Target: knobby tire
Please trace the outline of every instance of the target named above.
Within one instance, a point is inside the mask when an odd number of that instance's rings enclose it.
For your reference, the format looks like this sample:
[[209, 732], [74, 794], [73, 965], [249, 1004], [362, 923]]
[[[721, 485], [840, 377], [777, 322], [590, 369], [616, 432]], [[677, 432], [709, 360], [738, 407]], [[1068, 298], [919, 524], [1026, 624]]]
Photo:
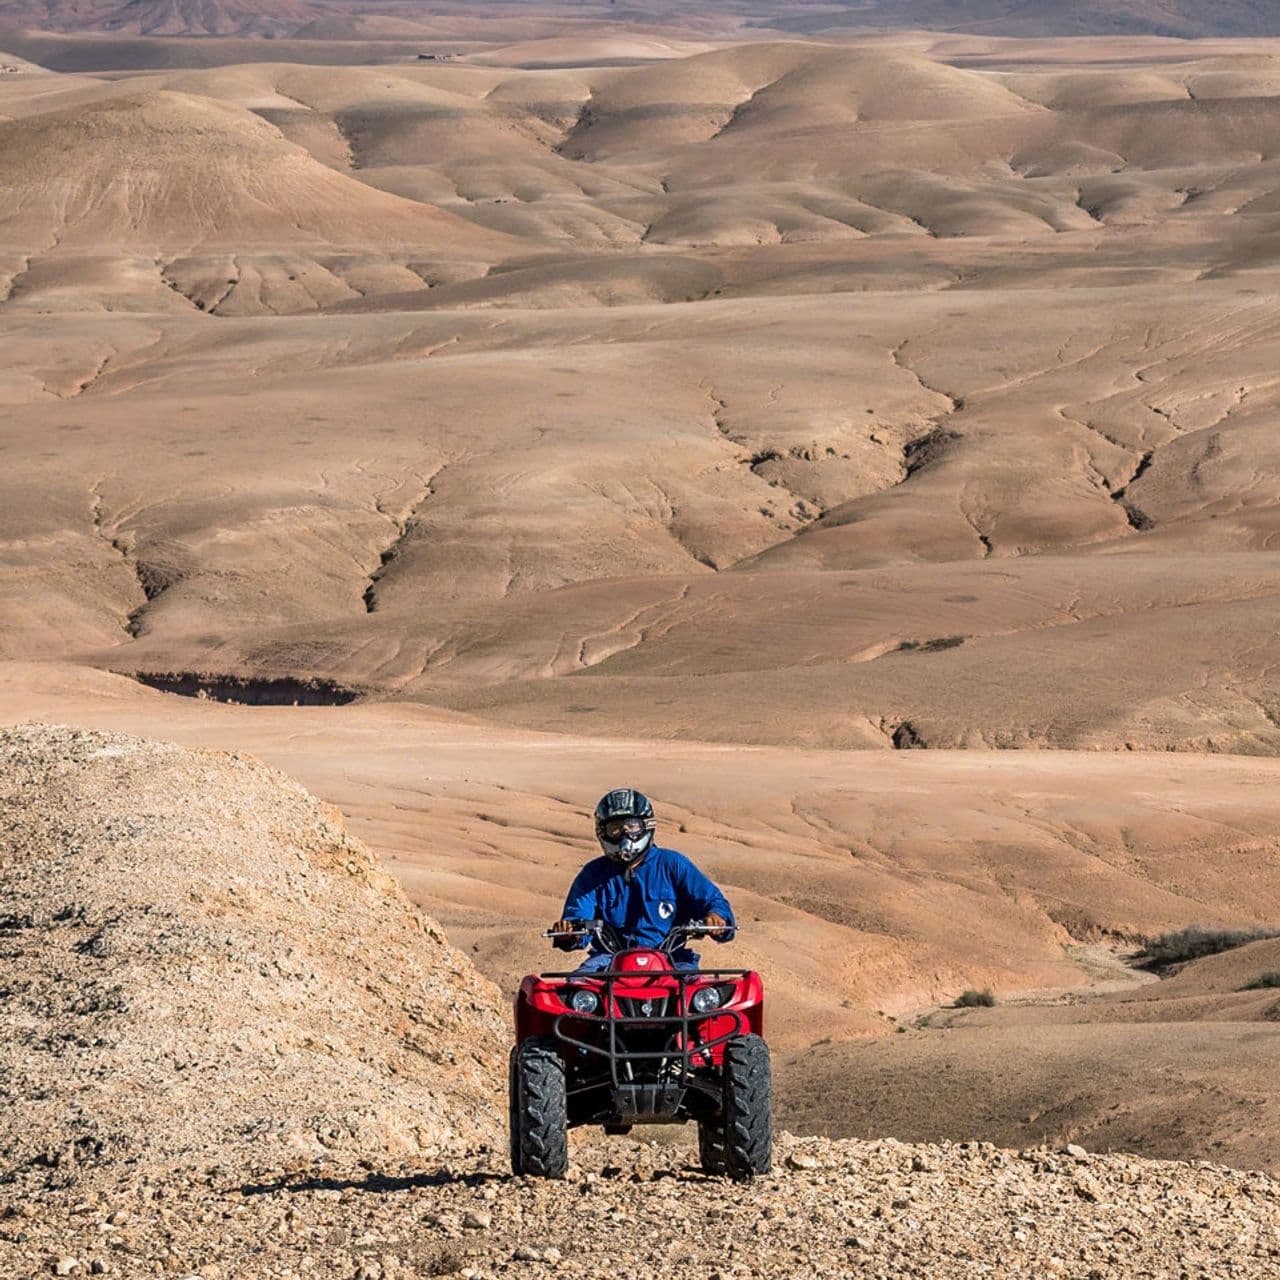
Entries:
[[725, 1045], [724, 1068], [724, 1121], [726, 1170], [732, 1177], [745, 1180], [770, 1171], [772, 1158], [771, 1091], [771, 1063], [767, 1045], [759, 1035], [748, 1034], [733, 1038]]
[[512, 1171], [518, 1175], [562, 1179], [568, 1168], [567, 1101], [564, 1063], [553, 1041], [534, 1036], [518, 1045], [513, 1054], [511, 1114]]

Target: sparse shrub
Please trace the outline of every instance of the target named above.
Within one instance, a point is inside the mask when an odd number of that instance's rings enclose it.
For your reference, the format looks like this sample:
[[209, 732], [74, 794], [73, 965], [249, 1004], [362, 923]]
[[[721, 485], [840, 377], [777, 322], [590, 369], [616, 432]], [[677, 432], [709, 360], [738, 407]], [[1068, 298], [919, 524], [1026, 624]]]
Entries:
[[1270, 971], [1260, 975], [1240, 989], [1244, 991], [1280, 988], [1280, 971]]
[[901, 641], [896, 652], [931, 653], [943, 651], [963, 645], [967, 638], [964, 634], [930, 639], [924, 641], [910, 640]]
[[955, 1000], [955, 1007], [960, 1008], [985, 1007], [994, 1007], [997, 1001], [990, 989], [977, 990], [973, 989], [967, 989]]
[[455, 1275], [466, 1266], [466, 1256], [453, 1244], [443, 1244], [425, 1262], [425, 1274], [432, 1277], [441, 1277]]
[[1242, 928], [1212, 928], [1201, 925], [1194, 925], [1161, 936], [1148, 944], [1144, 953], [1145, 962], [1154, 966], [1172, 965], [1223, 952], [1259, 940], [1280, 937], [1280, 926], [1254, 926]]

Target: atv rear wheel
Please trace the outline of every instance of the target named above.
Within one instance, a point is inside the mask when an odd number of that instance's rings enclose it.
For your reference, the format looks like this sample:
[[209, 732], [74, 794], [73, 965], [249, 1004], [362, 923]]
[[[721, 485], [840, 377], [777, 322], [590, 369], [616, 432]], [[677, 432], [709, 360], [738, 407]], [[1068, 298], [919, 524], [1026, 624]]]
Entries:
[[568, 1166], [567, 1135], [567, 1101], [564, 1062], [553, 1041], [544, 1037], [532, 1037], [515, 1046], [511, 1059], [509, 1113], [512, 1170], [514, 1174], [548, 1178], [563, 1178]]
[[735, 1037], [726, 1043], [724, 1057], [724, 1105], [723, 1110], [725, 1171], [735, 1178], [746, 1179], [770, 1171], [772, 1154], [771, 1102], [771, 1065], [768, 1047], [760, 1035], [749, 1034]]
[[698, 1122], [698, 1145], [701, 1169], [706, 1173], [712, 1175], [724, 1175], [728, 1170], [723, 1116], [717, 1116]]

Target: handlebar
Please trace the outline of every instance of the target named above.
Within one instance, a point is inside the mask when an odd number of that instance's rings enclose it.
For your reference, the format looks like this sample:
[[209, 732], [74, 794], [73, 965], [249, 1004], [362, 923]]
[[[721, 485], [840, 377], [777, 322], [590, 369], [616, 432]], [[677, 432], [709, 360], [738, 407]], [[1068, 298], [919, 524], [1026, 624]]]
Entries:
[[[557, 944], [567, 940], [576, 940], [586, 937], [595, 937], [602, 950], [611, 954], [627, 949], [630, 944], [627, 937], [608, 922], [596, 919], [567, 922], [573, 927], [566, 930], [546, 929], [541, 936]], [[657, 948], [670, 955], [689, 939], [714, 936], [732, 931], [732, 925], [708, 925], [700, 920], [673, 927]]]

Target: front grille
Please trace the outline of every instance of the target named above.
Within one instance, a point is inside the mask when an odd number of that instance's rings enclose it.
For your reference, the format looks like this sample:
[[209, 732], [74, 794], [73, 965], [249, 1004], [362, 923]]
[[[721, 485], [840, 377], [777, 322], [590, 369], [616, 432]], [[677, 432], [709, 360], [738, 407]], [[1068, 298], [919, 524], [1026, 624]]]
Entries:
[[649, 998], [642, 999], [618, 997], [617, 1001], [621, 1012], [624, 1017], [644, 1018], [658, 1018], [666, 1016], [671, 997]]

